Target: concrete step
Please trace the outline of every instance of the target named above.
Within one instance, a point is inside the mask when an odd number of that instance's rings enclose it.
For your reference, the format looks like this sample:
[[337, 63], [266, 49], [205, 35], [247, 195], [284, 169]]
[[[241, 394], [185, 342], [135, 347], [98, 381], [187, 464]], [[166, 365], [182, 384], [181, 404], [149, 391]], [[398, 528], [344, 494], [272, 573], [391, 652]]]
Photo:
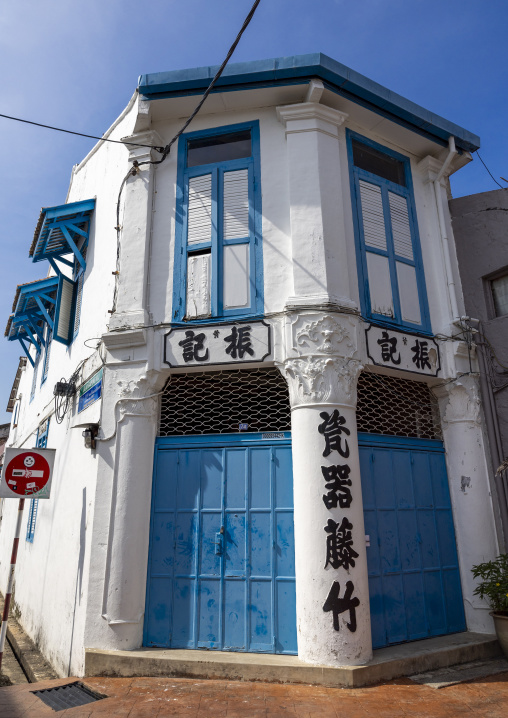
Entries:
[[334, 667], [304, 664], [297, 656], [197, 650], [166, 650], [154, 648], [143, 648], [131, 651], [111, 651], [87, 648], [85, 658], [85, 676], [154, 677], [182, 677], [309, 684], [333, 687], [359, 687], [398, 677], [421, 673], [468, 662], [496, 658], [502, 654], [495, 635], [465, 632], [457, 634], [418, 641], [376, 650], [372, 662], [364, 666], [338, 666]]

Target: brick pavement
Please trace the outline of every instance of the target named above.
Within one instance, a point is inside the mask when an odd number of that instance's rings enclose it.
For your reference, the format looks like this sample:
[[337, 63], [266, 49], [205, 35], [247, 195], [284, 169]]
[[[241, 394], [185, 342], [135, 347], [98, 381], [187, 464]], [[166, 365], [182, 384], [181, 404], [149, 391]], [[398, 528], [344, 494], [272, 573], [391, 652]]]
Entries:
[[43, 718], [48, 715], [63, 718], [95, 718], [112, 716], [119, 718], [256, 718], [263, 716], [270, 718], [397, 718], [407, 716], [414, 718], [455, 718], [461, 716], [477, 716], [481, 718], [506, 718], [508, 714], [508, 673], [468, 683], [452, 686], [438, 690], [413, 683], [410, 679], [399, 679], [376, 686], [357, 689], [341, 689], [299, 685], [163, 678], [88, 678], [83, 681], [96, 691], [107, 694], [108, 698], [86, 706], [55, 712], [43, 704], [31, 691], [56, 685], [64, 685], [74, 679], [62, 679], [27, 685], [18, 685], [0, 689], [0, 718]]

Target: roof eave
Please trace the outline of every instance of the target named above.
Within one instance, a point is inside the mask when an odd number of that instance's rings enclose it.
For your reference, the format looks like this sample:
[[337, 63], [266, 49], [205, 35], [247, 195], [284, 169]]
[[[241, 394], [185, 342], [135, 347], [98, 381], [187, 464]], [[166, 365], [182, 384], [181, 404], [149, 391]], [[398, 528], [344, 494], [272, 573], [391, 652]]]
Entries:
[[[309, 81], [312, 78], [319, 78], [333, 91], [343, 95], [349, 99], [429, 136], [433, 136], [443, 145], [452, 135], [459, 149], [473, 152], [480, 147], [480, 138], [473, 133], [433, 113], [321, 53], [243, 63], [236, 63], [228, 66], [216, 85], [213, 92], [220, 92]], [[202, 93], [208, 86], [218, 67], [201, 67], [191, 69], [140, 75], [138, 90], [147, 100]]]

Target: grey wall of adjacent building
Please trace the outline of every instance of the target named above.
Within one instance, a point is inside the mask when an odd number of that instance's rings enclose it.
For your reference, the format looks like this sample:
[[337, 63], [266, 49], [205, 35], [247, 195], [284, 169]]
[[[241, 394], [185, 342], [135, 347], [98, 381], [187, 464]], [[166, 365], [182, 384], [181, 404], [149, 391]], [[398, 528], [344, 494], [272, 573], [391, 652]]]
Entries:
[[[508, 274], [508, 188], [452, 199], [449, 204], [451, 213], [461, 280], [467, 314], [481, 321], [480, 327], [487, 341], [483, 345], [486, 371], [491, 377], [490, 401], [497, 416], [499, 430], [498, 441], [489, 436], [494, 465], [501, 455], [502, 459], [508, 457], [508, 314], [496, 316], [490, 281], [498, 274]], [[484, 404], [487, 414], [489, 397], [483, 396]], [[505, 471], [504, 484], [508, 480]]]

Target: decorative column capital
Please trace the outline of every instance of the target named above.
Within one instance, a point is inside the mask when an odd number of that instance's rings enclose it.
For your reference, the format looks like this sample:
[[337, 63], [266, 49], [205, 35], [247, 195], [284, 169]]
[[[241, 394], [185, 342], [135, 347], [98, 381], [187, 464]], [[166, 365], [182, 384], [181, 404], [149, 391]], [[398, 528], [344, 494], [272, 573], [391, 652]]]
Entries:
[[287, 324], [286, 347], [286, 359], [281, 370], [288, 382], [292, 408], [313, 404], [343, 405], [352, 407], [356, 406], [356, 392], [357, 380], [363, 366], [357, 356], [357, 318], [353, 316], [327, 313], [306, 313], [290, 316]]
[[302, 103], [277, 107], [277, 115], [280, 122], [286, 126], [286, 135], [303, 132], [316, 131], [338, 138], [338, 128], [344, 123], [348, 116], [347, 114], [329, 107], [313, 102]]
[[481, 407], [478, 386], [476, 379], [471, 376], [467, 376], [443, 386], [433, 389], [433, 391], [440, 401], [444, 427], [452, 424], [463, 423], [468, 423], [474, 425], [481, 425]]
[[[138, 132], [121, 138], [121, 142], [130, 143], [125, 145], [129, 151], [129, 159], [131, 162], [135, 160], [139, 162], [149, 161], [160, 158], [159, 154], [146, 145], [163, 147], [165, 143], [160, 136], [157, 131], [150, 129]], [[135, 146], [138, 141], [143, 146]]]

